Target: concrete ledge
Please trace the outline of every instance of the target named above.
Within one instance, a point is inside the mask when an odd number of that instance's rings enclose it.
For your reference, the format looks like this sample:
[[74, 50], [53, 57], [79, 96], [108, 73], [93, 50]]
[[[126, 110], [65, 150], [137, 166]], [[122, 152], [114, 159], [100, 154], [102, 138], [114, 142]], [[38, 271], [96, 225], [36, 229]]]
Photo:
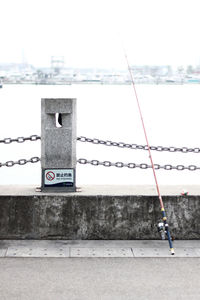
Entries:
[[[77, 239], [94, 240], [98, 239], [105, 240], [111, 240], [160, 239], [157, 229], [157, 223], [161, 220], [161, 216], [159, 202], [155, 187], [149, 186], [141, 186], [131, 187], [125, 186], [121, 187], [117, 186], [84, 186], [81, 192], [65, 194], [64, 193], [54, 194], [47, 194], [35, 191], [36, 187], [20, 186], [0, 186], [0, 239], [56, 239], [79, 240]], [[199, 223], [200, 209], [200, 190], [199, 186], [170, 186], [166, 187], [161, 187], [161, 191], [167, 215], [171, 233], [176, 239], [200, 239], [200, 227]], [[188, 197], [180, 195], [182, 189], [187, 189], [189, 193]]]
[[196, 257], [200, 257], [200, 241], [175, 241], [174, 243], [175, 255], [171, 255], [169, 247], [168, 241], [153, 241], [149, 240], [141, 241], [136, 240], [128, 241], [114, 241], [90, 240], [85, 241], [77, 240], [53, 240], [0, 240], [0, 258], [6, 258], [10, 257], [14, 258], [21, 257], [26, 258], [37, 257], [50, 258], [48, 257], [67, 258], [83, 258], [88, 257], [93, 258], [98, 257], [105, 258], [112, 258], [116, 257], [121, 258], [134, 258], [155, 257], [159, 258], [164, 257], [172, 258], [173, 259], [179, 257], [185, 258]]
[[[131, 196], [132, 195], [153, 196], [157, 196], [157, 191], [155, 186], [151, 185], [137, 185], [133, 186], [127, 185], [85, 185], [78, 188], [79, 192], [82, 195], [92, 196], [97, 195], [95, 196], [102, 195], [127, 195]], [[0, 196], [3, 195], [23, 196], [28, 195], [47, 195], [49, 194], [40, 192], [40, 193], [36, 192], [37, 186], [21, 185], [0, 185]], [[200, 196], [200, 185], [173, 185], [169, 186], [159, 186], [162, 196], [180, 196], [182, 191], [183, 190], [187, 190], [189, 196]], [[59, 193], [59, 195], [73, 195], [78, 193]], [[57, 193], [51, 193], [51, 195], [58, 195]]]

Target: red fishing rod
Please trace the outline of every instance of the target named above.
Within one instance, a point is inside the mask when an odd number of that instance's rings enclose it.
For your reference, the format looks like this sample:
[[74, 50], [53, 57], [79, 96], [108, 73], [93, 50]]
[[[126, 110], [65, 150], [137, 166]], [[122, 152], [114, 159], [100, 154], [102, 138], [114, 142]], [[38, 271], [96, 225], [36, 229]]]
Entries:
[[141, 120], [144, 133], [148, 149], [149, 156], [151, 163], [152, 168], [156, 186], [157, 191], [160, 203], [161, 211], [162, 212], [163, 226], [164, 228], [161, 227], [157, 228], [161, 231], [163, 229], [165, 232], [167, 236], [170, 248], [171, 254], [173, 255], [175, 254], [174, 250], [170, 233], [168, 224], [167, 223], [167, 219], [166, 215], [162, 198], [159, 187], [155, 170], [155, 168], [152, 157], [151, 152], [150, 145], [148, 139], [146, 130], [142, 113], [138, 97], [136, 89], [132, 72], [128, 59], [126, 52], [124, 51], [126, 61], [130, 75], [131, 80], [134, 93], [137, 103]]

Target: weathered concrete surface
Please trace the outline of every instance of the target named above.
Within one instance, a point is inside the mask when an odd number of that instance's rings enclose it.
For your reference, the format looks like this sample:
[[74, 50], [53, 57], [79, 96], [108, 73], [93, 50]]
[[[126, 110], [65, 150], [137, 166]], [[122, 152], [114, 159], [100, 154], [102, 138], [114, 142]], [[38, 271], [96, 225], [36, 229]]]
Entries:
[[[59, 191], [68, 192], [75, 192], [76, 188], [75, 170], [76, 168], [76, 119], [76, 99], [62, 99], [42, 99], [41, 104], [41, 156], [42, 178], [42, 190], [45, 192]], [[57, 168], [59, 178], [52, 171]], [[49, 179], [47, 176], [49, 170], [53, 176]], [[63, 174], [68, 174], [69, 168], [71, 171], [69, 176]], [[59, 169], [67, 171], [65, 173], [64, 171], [60, 173]], [[58, 121], [59, 118], [60, 124]]]
[[[76, 168], [76, 103], [76, 99], [70, 99], [42, 99], [41, 104], [41, 117], [42, 121], [41, 130], [41, 163], [42, 169], [61, 168]], [[56, 120], [55, 116], [57, 112], [62, 116], [62, 128], [56, 127]]]
[[[158, 197], [152, 187], [146, 188], [145, 196], [138, 192], [143, 188], [129, 187], [123, 187], [120, 194], [119, 188], [112, 187], [105, 193], [104, 187], [96, 187], [96, 194], [95, 188], [83, 187], [83, 192], [72, 193], [68, 194], [48, 194], [36, 192], [34, 187], [21, 187], [10, 192], [8, 187], [0, 187], [0, 239], [7, 239], [92, 239], [128, 240], [137, 239], [159, 239], [160, 237], [157, 231], [157, 223], [161, 220], [161, 216]], [[199, 222], [200, 210], [200, 195], [192, 195], [192, 187], [189, 196], [181, 196], [180, 191], [175, 195], [165, 195], [163, 198], [170, 228], [172, 234], [177, 239], [200, 239], [200, 226]], [[197, 193], [197, 186], [195, 190]]]

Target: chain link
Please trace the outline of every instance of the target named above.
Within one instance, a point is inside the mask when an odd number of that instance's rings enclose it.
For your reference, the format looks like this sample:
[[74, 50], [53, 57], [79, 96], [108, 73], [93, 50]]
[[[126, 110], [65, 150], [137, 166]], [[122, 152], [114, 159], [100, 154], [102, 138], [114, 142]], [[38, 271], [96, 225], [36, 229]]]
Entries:
[[32, 135], [29, 137], [18, 137], [13, 139], [11, 138], [6, 138], [2, 140], [0, 140], [0, 143], [9, 144], [13, 142], [22, 143], [26, 141], [36, 141], [40, 139], [41, 139], [41, 137], [37, 135]]
[[[91, 139], [83, 136], [79, 136], [81, 137], [77, 137], [77, 141], [86, 142], [87, 142], [99, 145], [112, 146], [122, 148], [126, 148], [136, 150], [148, 150], [148, 146], [146, 145], [130, 144], [122, 142], [115, 142], [108, 140], [103, 140], [95, 138]], [[195, 148], [181, 147], [183, 148], [171, 146], [167, 147], [163, 146], [150, 146], [150, 150], [162, 152], [161, 151], [177, 152], [186, 153], [192, 153], [190, 152], [196, 153], [200, 153], [200, 148], [196, 147]], [[32, 135], [29, 137], [20, 137], [12, 139], [13, 138], [6, 138], [2, 140], [0, 140], [0, 143], [9, 144], [13, 142], [22, 143], [26, 141], [36, 141], [41, 139], [41, 137], [37, 135]]]
[[[145, 163], [135, 164], [137, 163], [130, 163], [116, 162], [106, 161], [92, 160], [88, 160], [84, 158], [77, 159], [77, 163], [82, 164], [89, 164], [95, 166], [99, 166], [110, 167], [115, 166], [113, 167], [121, 168], [126, 167], [132, 169], [136, 168], [145, 169], [152, 168], [152, 166]], [[163, 165], [158, 164], [154, 164], [154, 166], [156, 170], [160, 169], [169, 170], [176, 170], [180, 171], [187, 170], [191, 171], [200, 170], [200, 167], [193, 165], [186, 166], [182, 165], [173, 166], [169, 164]], [[42, 160], [38, 157], [33, 157], [29, 159], [20, 159], [17, 161], [8, 161], [4, 163], [0, 163], [0, 167], [11, 167], [15, 165], [24, 165], [28, 163], [36, 163]]]
[[[136, 150], [148, 150], [148, 146], [146, 145], [128, 144], [129, 143], [119, 142], [115, 142], [108, 140], [102, 140], [95, 138], [93, 139], [82, 136], [77, 138], [77, 141], [86, 142], [108, 146], [113, 146], [122, 148], [126, 148]], [[200, 153], [200, 148], [190, 148], [184, 147], [180, 148], [171, 146], [170, 147], [156, 146], [150, 146], [150, 150], [160, 151], [178, 152], [187, 153], [192, 152], [196, 153]]]
[[38, 157], [33, 157], [27, 160], [28, 159], [20, 159], [17, 161], [8, 161], [4, 163], [0, 163], [0, 167], [5, 167], [3, 166], [10, 167], [11, 167], [15, 165], [24, 165], [28, 163], [36, 163], [40, 161], [41, 159]]
[[[152, 166], [145, 163], [138, 164], [134, 163], [130, 163], [116, 162], [114, 163], [110, 161], [104, 161], [102, 162], [98, 160], [88, 160], [83, 158], [77, 159], [77, 163], [84, 164], [90, 164], [94, 166], [98, 166], [99, 165], [107, 167], [116, 166], [114, 167], [121, 168], [126, 167], [131, 169], [136, 168], [145, 169], [152, 168]], [[122, 142], [115, 142], [108, 140], [102, 140], [95, 138], [93, 139], [82, 136], [81, 137], [77, 137], [77, 141], [86, 142], [103, 145], [109, 146], [113, 146], [123, 148], [127, 148], [137, 150], [137, 149], [142, 150], [148, 150], [148, 146], [146, 145], [129, 144]], [[189, 148], [185, 147], [179, 148], [171, 146], [172, 147], [154, 146], [150, 146], [150, 150], [161, 151], [178, 152], [187, 153], [191, 152], [198, 153], [200, 152], [200, 148]], [[164, 165], [154, 164], [155, 169], [174, 170], [182, 171], [185, 170], [195, 171], [200, 169], [200, 167], [193, 165], [186, 166], [182, 165], [173, 166], [169, 164]], [[38, 157], [33, 157], [28, 160], [24, 159], [20, 159], [17, 161], [8, 161], [4, 163], [0, 163], [0, 167], [6, 166], [7, 167], [11, 167], [15, 165], [24, 165], [28, 163], [36, 163], [42, 160]], [[32, 135], [29, 137], [19, 137], [14, 139], [10, 138], [6, 138], [0, 141], [0, 143], [11, 144], [9, 143], [15, 142], [22, 143], [26, 141], [36, 141], [42, 138], [37, 135]]]
[[[113, 162], [109, 161], [102, 161], [104, 162], [97, 160], [88, 160], [84, 158], [82, 158], [77, 160], [77, 163], [82, 164], [90, 164], [94, 166], [102, 166], [109, 167], [113, 166], [119, 168], [127, 167], [128, 168], [132, 169], [136, 168], [145, 169], [152, 168], [152, 166], [145, 163], [138, 164], [134, 163]], [[176, 170], [180, 171], [187, 170], [191, 171], [200, 170], [200, 167], [193, 165], [186, 166], [182, 165], [173, 166], [169, 164], [164, 165], [154, 164], [154, 166], [156, 170], [160, 169], [169, 170]]]

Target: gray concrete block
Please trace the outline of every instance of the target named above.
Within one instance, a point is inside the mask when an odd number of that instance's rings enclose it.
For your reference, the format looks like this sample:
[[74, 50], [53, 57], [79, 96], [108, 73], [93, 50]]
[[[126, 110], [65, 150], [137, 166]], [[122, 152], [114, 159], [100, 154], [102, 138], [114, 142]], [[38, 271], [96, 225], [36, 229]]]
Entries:
[[61, 99], [49, 98], [47, 99], [42, 99], [43, 103], [44, 101], [44, 105], [45, 113], [47, 114], [51, 114], [60, 113], [71, 114], [72, 112], [72, 103], [74, 103], [74, 99], [75, 100], [77, 99], [71, 98], [66, 99], [69, 101], [62, 101], [65, 99]]
[[[41, 155], [42, 177], [42, 190], [46, 192], [50, 191], [61, 192], [69, 192], [76, 191], [76, 187], [75, 172], [77, 160], [76, 157], [76, 139], [77, 141], [76, 132], [76, 99], [70, 99], [42, 99], [41, 104]], [[45, 174], [44, 176], [45, 169], [51, 171], [54, 169], [74, 169], [74, 179], [73, 184], [69, 183], [66, 178], [66, 182], [62, 181], [56, 181], [56, 179], [52, 182], [45, 182]]]
[[199, 255], [198, 251], [195, 250], [197, 249], [191, 248], [175, 248], [175, 255], [171, 255], [171, 253], [169, 247], [165, 247], [167, 248], [132, 248], [134, 258], [135, 257], [177, 257], [199, 257]]
[[[112, 191], [104, 193], [99, 189], [96, 196], [93, 188], [91, 193], [86, 191], [77, 193], [63, 193], [59, 194], [53, 193], [46, 194], [32, 191], [28, 191], [24, 187], [24, 194], [22, 188], [17, 194], [8, 189], [7, 193], [0, 190], [0, 239], [50, 239], [83, 240], [144, 240], [160, 239], [160, 235], [157, 231], [157, 224], [162, 219], [158, 197], [154, 195], [149, 196], [114, 193]], [[200, 240], [200, 225], [199, 221], [200, 213], [200, 196], [196, 195], [179, 196], [173, 195], [168, 196], [163, 196], [163, 200], [167, 216], [171, 234], [175, 239]], [[130, 248], [133, 243], [129, 243]], [[145, 240], [143, 248], [145, 248]], [[163, 245], [166, 243], [161, 241]]]
[[[105, 197], [88, 197], [74, 196], [70, 197], [64, 196], [46, 196], [24, 197], [11, 198], [5, 197], [0, 202], [4, 212], [1, 219], [2, 225], [0, 229], [0, 234], [1, 238], [55, 238], [78, 239], [148, 239], [161, 238], [157, 232], [157, 222], [161, 219], [159, 208], [156, 202], [148, 197]], [[198, 213], [190, 210], [191, 218], [185, 219], [185, 210], [180, 210], [175, 217], [174, 211], [176, 208], [171, 206], [170, 201], [165, 199], [166, 206], [171, 207], [166, 211], [170, 215], [169, 222], [171, 230], [171, 234], [179, 238], [198, 238], [195, 234], [198, 226], [198, 218], [194, 218]], [[185, 228], [181, 227], [185, 220]], [[3, 208], [4, 204], [7, 209]], [[193, 230], [194, 234], [190, 234]], [[6, 204], [9, 200], [9, 205]]]
[[8, 257], [69, 257], [69, 248], [63, 247], [58, 247], [56, 246], [52, 247], [53, 246], [49, 247], [9, 247], [5, 256]]
[[85, 247], [81, 248], [82, 247], [76, 248], [72, 248], [74, 247], [70, 248], [70, 257], [133, 257], [133, 254], [131, 248], [112, 248], [108, 247], [104, 248], [103, 247], [95, 248], [97, 247], [89, 248]]
[[76, 166], [76, 152], [72, 138], [72, 132], [70, 129], [60, 128], [54, 128], [52, 129], [46, 129], [45, 132], [46, 137], [45, 138], [45, 155], [43, 163], [43, 167], [46, 169], [51, 168], [75, 168]]

